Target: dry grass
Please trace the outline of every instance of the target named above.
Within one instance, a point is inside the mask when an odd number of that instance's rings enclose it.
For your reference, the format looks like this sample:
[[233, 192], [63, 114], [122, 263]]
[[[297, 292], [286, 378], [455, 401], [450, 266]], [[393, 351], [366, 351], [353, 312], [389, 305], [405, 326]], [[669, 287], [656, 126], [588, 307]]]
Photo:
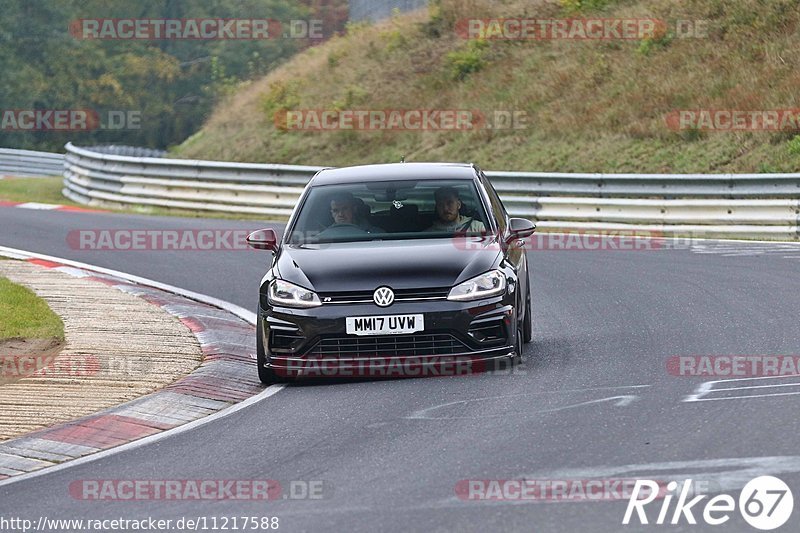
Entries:
[[[217, 109], [202, 131], [176, 149], [178, 157], [321, 165], [338, 165], [406, 159], [475, 161], [486, 168], [516, 170], [655, 172], [739, 172], [794, 171], [800, 167], [800, 149], [790, 150], [787, 143], [796, 133], [720, 133], [674, 132], [666, 127], [664, 116], [673, 110], [690, 108], [745, 109], [800, 108], [800, 34], [800, 6], [792, 0], [611, 0], [607, 7], [577, 16], [663, 18], [672, 32], [677, 19], [710, 19], [709, 36], [703, 39], [668, 38], [648, 44], [640, 41], [491, 41], [482, 53], [483, 69], [460, 80], [453, 79], [448, 54], [467, 51], [471, 43], [456, 36], [452, 29], [456, 19], [490, 17], [546, 18], [566, 15], [560, 2], [443, 0], [439, 22], [425, 11], [399, 17], [374, 26], [353, 28], [348, 35], [307, 51], [261, 80], [249, 84]], [[436, 132], [283, 132], [273, 125], [273, 111], [280, 109], [435, 109], [523, 110], [529, 116], [527, 129], [514, 131]]]

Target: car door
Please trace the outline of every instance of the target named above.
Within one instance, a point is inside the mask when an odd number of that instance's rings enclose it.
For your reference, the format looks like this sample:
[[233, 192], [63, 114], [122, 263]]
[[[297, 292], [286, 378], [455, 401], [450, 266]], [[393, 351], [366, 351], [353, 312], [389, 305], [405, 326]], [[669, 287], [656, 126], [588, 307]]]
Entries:
[[[511, 264], [517, 273], [519, 287], [518, 288], [519, 299], [517, 300], [520, 305], [524, 305], [528, 288], [527, 259], [525, 253], [525, 239], [517, 239], [504, 248], [505, 256], [506, 261]], [[504, 241], [508, 237], [509, 218], [508, 214], [499, 196], [483, 172], [481, 170], [480, 175], [481, 184], [486, 192], [493, 215], [497, 224], [499, 234]]]

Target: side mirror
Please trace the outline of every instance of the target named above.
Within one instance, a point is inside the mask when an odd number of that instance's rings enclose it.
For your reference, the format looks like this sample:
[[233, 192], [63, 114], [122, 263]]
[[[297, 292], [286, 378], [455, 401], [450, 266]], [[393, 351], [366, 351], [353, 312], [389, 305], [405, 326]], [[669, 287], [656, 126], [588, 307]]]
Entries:
[[535, 232], [536, 226], [532, 221], [522, 218], [511, 218], [510, 220], [508, 236], [505, 242], [509, 242], [519, 239], [523, 239], [530, 236]]
[[257, 230], [249, 234], [246, 240], [247, 244], [254, 249], [276, 251], [278, 239], [274, 229], [268, 228]]

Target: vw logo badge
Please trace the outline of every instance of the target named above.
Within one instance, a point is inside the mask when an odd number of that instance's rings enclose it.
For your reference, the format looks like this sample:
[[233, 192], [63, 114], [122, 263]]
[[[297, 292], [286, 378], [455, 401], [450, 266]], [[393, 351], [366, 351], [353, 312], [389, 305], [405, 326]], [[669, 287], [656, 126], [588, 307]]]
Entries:
[[386, 307], [392, 304], [394, 300], [394, 294], [392, 290], [388, 287], [378, 287], [373, 294], [373, 299], [376, 305], [380, 307]]

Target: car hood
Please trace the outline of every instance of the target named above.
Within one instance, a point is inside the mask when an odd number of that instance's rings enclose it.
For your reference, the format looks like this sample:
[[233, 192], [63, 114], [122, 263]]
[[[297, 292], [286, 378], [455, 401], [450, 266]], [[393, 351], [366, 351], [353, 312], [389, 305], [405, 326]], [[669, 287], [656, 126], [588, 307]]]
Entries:
[[464, 240], [442, 239], [343, 243], [319, 245], [284, 245], [279, 253], [276, 264], [279, 276], [283, 279], [322, 293], [345, 291], [373, 290], [379, 286], [386, 285], [394, 289], [449, 287], [496, 267], [501, 255], [495, 242], [477, 238]]

